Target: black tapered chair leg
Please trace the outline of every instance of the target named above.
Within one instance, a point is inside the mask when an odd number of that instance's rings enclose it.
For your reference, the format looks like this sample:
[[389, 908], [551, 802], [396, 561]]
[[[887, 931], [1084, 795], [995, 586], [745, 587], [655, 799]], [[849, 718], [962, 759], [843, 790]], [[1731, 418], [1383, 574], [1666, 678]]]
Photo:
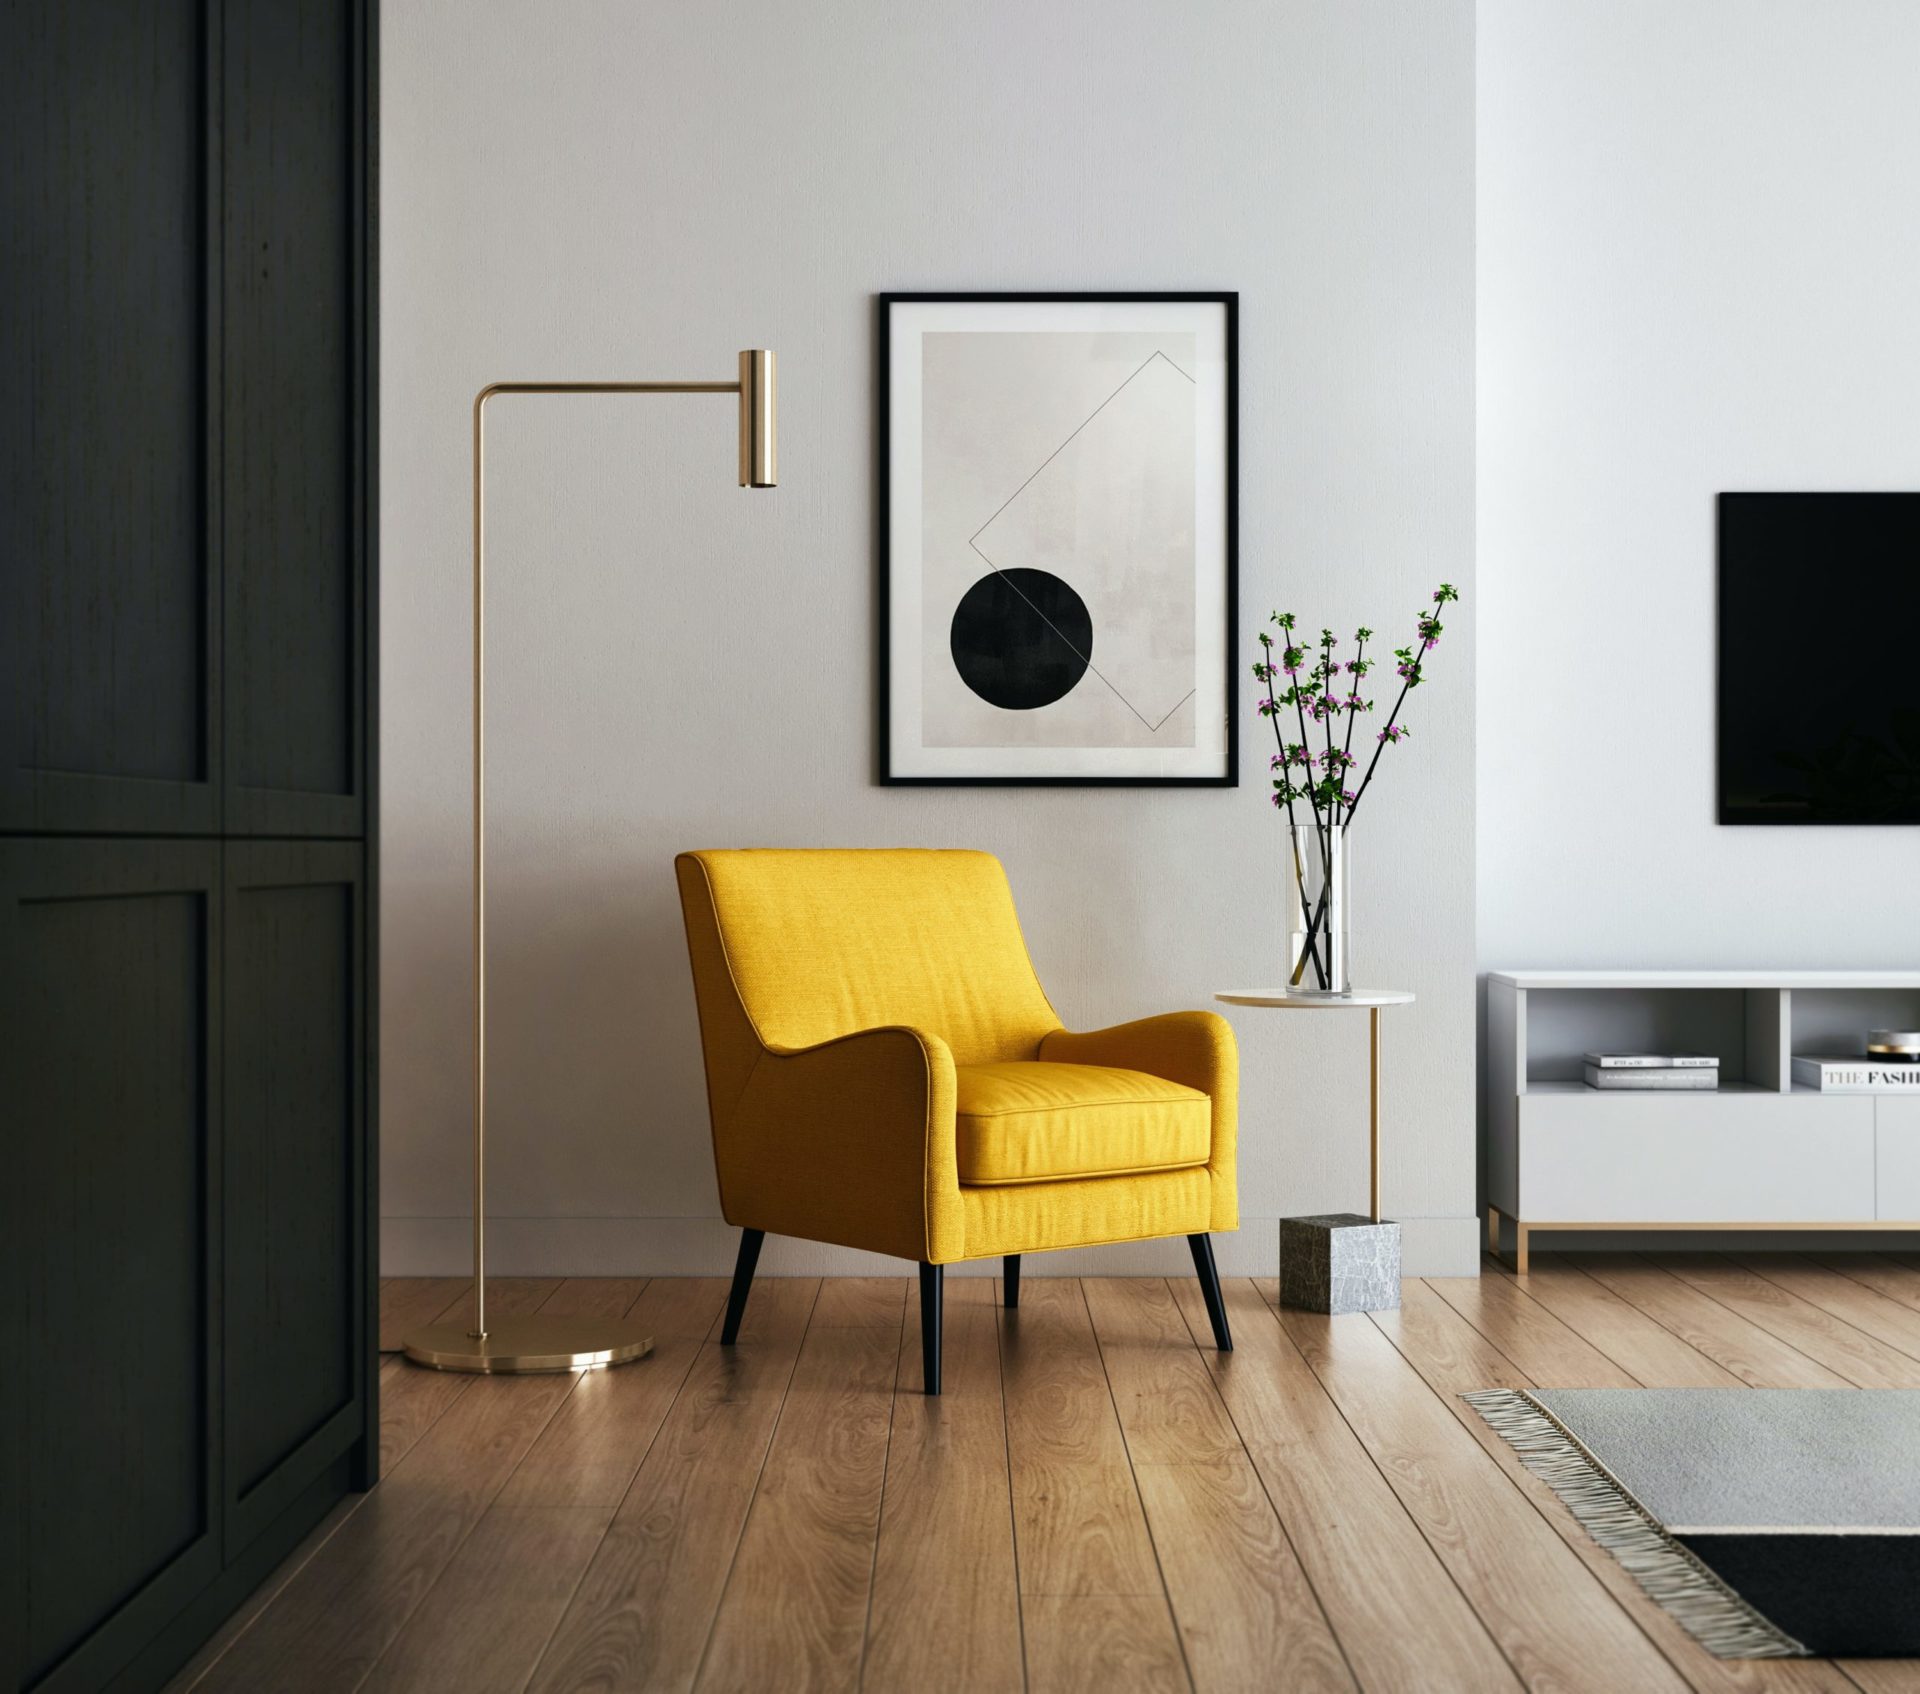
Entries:
[[942, 1331], [943, 1323], [943, 1266], [924, 1263], [919, 1264], [919, 1281], [922, 1340], [924, 1393], [938, 1396], [941, 1392]]
[[1208, 1233], [1188, 1235], [1188, 1241], [1218, 1351], [1225, 1352], [1234, 1350], [1218, 1274]]
[[736, 1342], [764, 1237], [764, 1231], [749, 1228], [743, 1230], [725, 1314], [721, 1339], [724, 1346]]
[[1020, 1266], [1020, 1254], [1003, 1255], [1003, 1304], [1008, 1309], [1017, 1309], [1019, 1304]]

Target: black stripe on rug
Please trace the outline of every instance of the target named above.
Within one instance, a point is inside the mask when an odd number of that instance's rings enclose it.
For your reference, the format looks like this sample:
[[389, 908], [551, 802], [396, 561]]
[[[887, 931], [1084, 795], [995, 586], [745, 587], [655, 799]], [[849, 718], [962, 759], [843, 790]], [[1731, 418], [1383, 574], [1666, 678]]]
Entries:
[[1721, 1657], [1773, 1657], [1809, 1654], [1857, 1657], [1920, 1657], [1920, 1392], [1897, 1390], [1488, 1390], [1463, 1396], [1535, 1474], [1552, 1487], [1577, 1520], [1706, 1649]]

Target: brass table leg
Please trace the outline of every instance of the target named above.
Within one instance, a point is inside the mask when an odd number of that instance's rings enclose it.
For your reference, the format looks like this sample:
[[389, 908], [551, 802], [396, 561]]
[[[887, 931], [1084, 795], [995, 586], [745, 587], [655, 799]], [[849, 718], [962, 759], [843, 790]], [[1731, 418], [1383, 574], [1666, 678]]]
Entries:
[[1370, 1216], [1376, 1223], [1382, 1221], [1380, 1182], [1380, 1045], [1381, 1013], [1378, 1006], [1370, 1008]]

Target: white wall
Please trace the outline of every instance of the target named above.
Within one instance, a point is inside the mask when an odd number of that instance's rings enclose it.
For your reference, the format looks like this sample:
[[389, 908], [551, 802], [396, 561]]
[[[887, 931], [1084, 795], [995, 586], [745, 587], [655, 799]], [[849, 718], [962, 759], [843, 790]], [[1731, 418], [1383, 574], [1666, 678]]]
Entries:
[[[1249, 632], [1282, 601], [1314, 625], [1399, 627], [1442, 577], [1472, 588], [1473, 34], [1469, 0], [1171, 0], [679, 5], [389, 0], [383, 8], [383, 1207], [389, 1272], [458, 1270], [466, 1252], [468, 1115], [467, 744], [468, 402], [487, 379], [605, 375], [727, 377], [743, 344], [781, 355], [781, 490], [736, 492], [728, 400], [518, 401], [490, 420], [493, 1237], [500, 1271], [720, 1271], [734, 1240], [719, 1222], [671, 854], [693, 844], [975, 844], [1004, 856], [1043, 980], [1069, 1022], [1084, 1027], [1208, 1000], [1211, 989], [1276, 975], [1278, 838], [1252, 733], [1239, 791], [889, 791], [874, 786], [874, 292], [889, 288], [1237, 288], [1242, 292], [1241, 601]], [[1472, 597], [1450, 622], [1404, 761], [1382, 785], [1358, 854], [1365, 968], [1421, 995], [1387, 1030], [1387, 1205], [1408, 1222], [1410, 1269], [1473, 1267]], [[1364, 1021], [1236, 1012], [1243, 1052], [1242, 1235], [1221, 1248], [1229, 1269], [1272, 1274], [1275, 1217], [1365, 1203]], [[1183, 1264], [1178, 1243], [1035, 1263], [1042, 1270]], [[770, 1246], [770, 1268], [854, 1267], [861, 1256]]]
[[[1910, 966], [1920, 957], [1920, 901], [1897, 893], [1920, 867], [1920, 833], [1889, 828], [1723, 828], [1714, 823], [1715, 493], [1725, 489], [1913, 489], [1920, 465], [1920, 8], [1904, 0], [1615, 0], [1574, 4], [1480, 0], [1478, 52], [1478, 537], [1485, 678], [1479, 693], [1479, 955], [1483, 967], [1641, 965]], [[1783, 606], [1780, 651], [1759, 656], [1787, 679], [1801, 663]]]

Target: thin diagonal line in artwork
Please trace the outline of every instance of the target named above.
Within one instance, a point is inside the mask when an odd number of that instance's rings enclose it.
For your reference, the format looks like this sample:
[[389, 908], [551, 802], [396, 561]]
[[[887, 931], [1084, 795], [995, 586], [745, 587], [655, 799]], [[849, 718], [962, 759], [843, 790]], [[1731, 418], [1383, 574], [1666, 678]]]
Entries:
[[1195, 694], [1197, 690], [1190, 689], [1188, 693], [1156, 723], [1150, 726], [1155, 733]]
[[968, 545], [1001, 579], [1084, 665], [1152, 732], [1155, 728], [1092, 662], [1089, 654], [1083, 653], [1074, 644], [1030, 597], [1025, 594], [1007, 573], [970, 541]]
[[1178, 374], [1187, 375], [1162, 353], [1156, 350], [1079, 425], [1003, 503], [974, 533], [970, 540], [974, 539], [995, 521], [1031, 482], [1128, 386], [1157, 358], [1165, 360]]
[[1153, 734], [1161, 725], [1150, 722], [1114, 684], [1093, 663], [1089, 655], [1081, 652], [1074, 644], [1019, 587], [1007, 573], [970, 541], [969, 546], [1061, 641], [1121, 702]]
[[1191, 690], [1157, 722], [1150, 721], [1133, 704], [1092, 662], [1090, 655], [1082, 653], [995, 561], [977, 547], [977, 539], [1100, 413], [1156, 359], [1162, 359], [1172, 369], [1191, 383], [1195, 380], [1162, 352], [1157, 349], [1088, 416], [1008, 497], [969, 539], [968, 545], [1047, 626], [1151, 733], [1156, 733], [1198, 690]]

